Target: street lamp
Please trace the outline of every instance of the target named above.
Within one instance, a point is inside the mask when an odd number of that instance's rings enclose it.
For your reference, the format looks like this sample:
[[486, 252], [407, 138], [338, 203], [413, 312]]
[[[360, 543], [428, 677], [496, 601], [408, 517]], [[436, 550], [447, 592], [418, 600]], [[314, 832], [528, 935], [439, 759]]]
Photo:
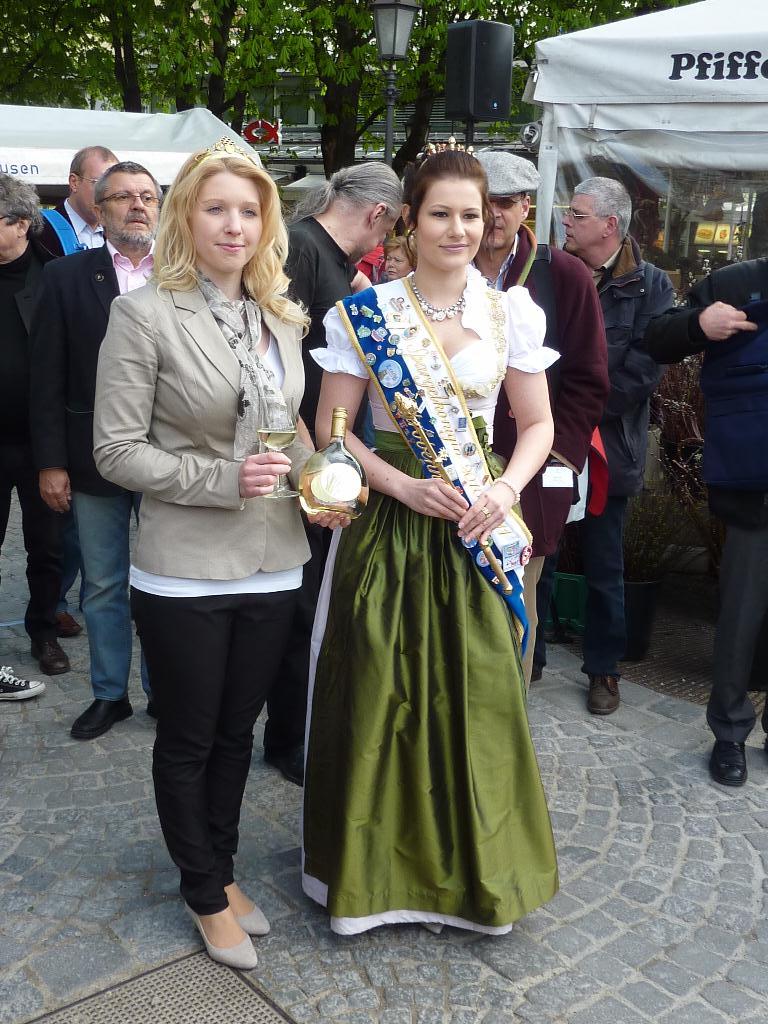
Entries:
[[391, 167], [394, 142], [394, 108], [398, 93], [395, 86], [395, 62], [406, 59], [412, 27], [420, 6], [418, 0], [374, 0], [373, 8], [376, 40], [380, 59], [386, 66], [386, 85], [385, 92], [386, 104], [385, 163]]

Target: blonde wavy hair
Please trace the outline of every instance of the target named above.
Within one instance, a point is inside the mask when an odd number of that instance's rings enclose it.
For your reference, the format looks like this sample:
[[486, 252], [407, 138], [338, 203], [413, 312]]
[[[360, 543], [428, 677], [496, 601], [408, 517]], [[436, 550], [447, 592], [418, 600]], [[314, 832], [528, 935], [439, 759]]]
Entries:
[[299, 324], [306, 328], [308, 320], [303, 310], [286, 296], [290, 281], [283, 269], [288, 253], [288, 238], [282, 215], [279, 194], [269, 174], [245, 157], [231, 156], [204, 158], [204, 150], [189, 157], [178, 173], [163, 202], [154, 252], [154, 275], [158, 288], [188, 291], [197, 287], [196, 251], [191, 226], [191, 218], [204, 183], [214, 175], [226, 172], [251, 181], [256, 187], [260, 199], [262, 230], [256, 253], [243, 268], [242, 279], [245, 290], [262, 307], [288, 323]]

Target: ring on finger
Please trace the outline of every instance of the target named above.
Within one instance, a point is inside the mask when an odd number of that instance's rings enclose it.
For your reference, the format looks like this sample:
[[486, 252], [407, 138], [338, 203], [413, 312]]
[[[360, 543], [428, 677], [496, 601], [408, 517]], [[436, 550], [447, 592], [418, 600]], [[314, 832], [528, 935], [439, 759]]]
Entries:
[[482, 506], [481, 510], [487, 519], [491, 517], [491, 513], [487, 506]]

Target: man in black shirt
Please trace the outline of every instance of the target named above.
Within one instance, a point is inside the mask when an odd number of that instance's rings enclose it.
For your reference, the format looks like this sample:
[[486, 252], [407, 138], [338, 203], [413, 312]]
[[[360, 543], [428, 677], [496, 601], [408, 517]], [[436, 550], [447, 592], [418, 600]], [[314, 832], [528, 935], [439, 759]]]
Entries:
[[297, 211], [297, 218], [289, 229], [290, 248], [286, 270], [292, 281], [292, 296], [306, 308], [311, 320], [310, 328], [303, 342], [305, 377], [305, 390], [300, 414], [314, 437], [322, 370], [309, 354], [313, 348], [325, 347], [324, 317], [330, 308], [347, 295], [368, 286], [369, 280], [354, 265], [392, 230], [402, 208], [402, 187], [393, 171], [381, 163], [368, 163], [340, 170], [326, 184], [313, 192]]
[[315, 419], [322, 376], [322, 370], [309, 354], [311, 349], [325, 346], [324, 316], [337, 301], [354, 291], [353, 284], [358, 284], [358, 276], [362, 278], [348, 255], [314, 217], [307, 217], [289, 227], [290, 250], [286, 270], [292, 280], [291, 295], [305, 306], [311, 322], [303, 343], [305, 378], [305, 389], [300, 412], [314, 438]]
[[[31, 316], [43, 264], [52, 257], [31, 236], [38, 235], [44, 225], [34, 187], [2, 173], [0, 179], [0, 398], [0, 546], [4, 540], [9, 516], [12, 490], [16, 489], [22, 513], [22, 526], [27, 556], [27, 576], [30, 595], [25, 617], [25, 627], [32, 643], [32, 655], [38, 660], [42, 671], [50, 675], [70, 671], [69, 659], [56, 641], [56, 614], [61, 578], [59, 529], [56, 514], [47, 507], [40, 496], [30, 441], [29, 405], [30, 369], [28, 336]], [[0, 670], [0, 699], [17, 700], [35, 696], [44, 691], [44, 683], [17, 678], [9, 667]]]
[[[313, 192], [301, 206], [289, 231], [290, 248], [286, 270], [292, 281], [291, 296], [305, 307], [312, 321], [303, 342], [305, 388], [300, 413], [314, 439], [322, 370], [309, 353], [326, 345], [323, 318], [338, 300], [369, 285], [368, 279], [354, 267], [358, 260], [382, 241], [400, 216], [402, 205], [402, 189], [396, 174], [387, 166], [379, 162], [356, 165], [336, 172], [326, 184]], [[302, 785], [304, 756], [303, 741], [305, 723], [310, 639], [325, 556], [328, 531], [310, 525], [307, 530], [313, 558], [305, 565], [301, 595], [293, 627], [291, 647], [283, 663], [280, 682], [268, 700], [268, 718], [264, 740], [265, 760], [278, 768], [288, 780]], [[366, 408], [359, 410], [354, 431], [361, 435]]]

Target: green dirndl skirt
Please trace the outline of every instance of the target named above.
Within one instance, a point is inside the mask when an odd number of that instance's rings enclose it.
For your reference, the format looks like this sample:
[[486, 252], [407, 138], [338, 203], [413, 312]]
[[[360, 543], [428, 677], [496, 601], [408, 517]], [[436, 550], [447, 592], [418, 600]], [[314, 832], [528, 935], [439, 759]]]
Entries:
[[[416, 513], [394, 499], [372, 491], [367, 511], [342, 533], [335, 560], [325, 630], [316, 669], [309, 721], [304, 804], [304, 890], [329, 910], [334, 931], [350, 934], [381, 924], [403, 921], [439, 922], [495, 933], [509, 930], [513, 922], [555, 895], [558, 879], [552, 831], [528, 724], [518, 647], [507, 606], [475, 569], [456, 536], [455, 524]], [[421, 467], [398, 434], [376, 432], [377, 455], [412, 477], [422, 477]]]

